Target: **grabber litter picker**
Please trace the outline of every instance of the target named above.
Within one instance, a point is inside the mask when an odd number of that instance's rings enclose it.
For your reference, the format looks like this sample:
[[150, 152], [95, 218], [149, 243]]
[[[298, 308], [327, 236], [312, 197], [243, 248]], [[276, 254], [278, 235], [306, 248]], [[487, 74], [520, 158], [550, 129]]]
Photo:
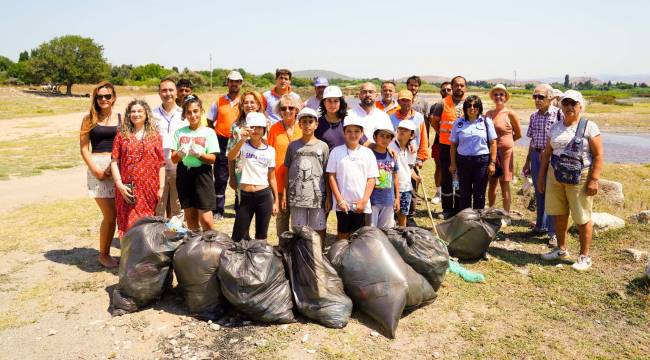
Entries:
[[432, 225], [433, 231], [436, 237], [440, 238], [440, 237], [437, 231], [430, 207], [430, 203], [428, 197], [425, 184], [424, 185], [423, 178], [421, 178], [421, 182], [420, 187], [422, 188], [428, 213], [430, 220]]

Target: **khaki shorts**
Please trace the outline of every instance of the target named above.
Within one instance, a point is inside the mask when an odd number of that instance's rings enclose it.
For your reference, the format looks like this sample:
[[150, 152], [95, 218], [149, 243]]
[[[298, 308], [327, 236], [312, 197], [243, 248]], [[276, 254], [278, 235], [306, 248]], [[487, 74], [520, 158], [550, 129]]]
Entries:
[[557, 181], [555, 177], [553, 168], [550, 165], [546, 178], [545, 201], [545, 210], [547, 215], [566, 215], [570, 214], [575, 224], [582, 225], [588, 223], [591, 219], [593, 204], [593, 196], [586, 195], [586, 183], [588, 175], [588, 170], [584, 171], [581, 176], [579, 184], [575, 185], [564, 184]]

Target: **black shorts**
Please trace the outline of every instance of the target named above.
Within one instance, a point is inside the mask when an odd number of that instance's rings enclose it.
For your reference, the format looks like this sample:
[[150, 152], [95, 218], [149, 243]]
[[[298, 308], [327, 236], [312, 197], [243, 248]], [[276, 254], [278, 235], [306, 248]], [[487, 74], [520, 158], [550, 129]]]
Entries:
[[337, 221], [337, 231], [340, 233], [351, 233], [359, 229], [365, 225], [366, 213], [358, 213], [350, 211], [346, 214], [345, 212], [340, 211], [336, 211]]
[[190, 208], [194, 208], [202, 210], [213, 210], [216, 206], [216, 197], [214, 188], [212, 166], [204, 164], [199, 167], [188, 168], [182, 162], [178, 162], [177, 169], [176, 186], [180, 203], [182, 209]]

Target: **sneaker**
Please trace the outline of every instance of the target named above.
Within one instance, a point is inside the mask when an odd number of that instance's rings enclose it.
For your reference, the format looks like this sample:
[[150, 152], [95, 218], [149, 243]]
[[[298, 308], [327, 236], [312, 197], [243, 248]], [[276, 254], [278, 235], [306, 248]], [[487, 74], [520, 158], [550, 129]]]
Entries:
[[439, 193], [436, 193], [434, 197], [431, 199], [431, 203], [435, 205], [439, 204], [441, 202], [441, 198]]
[[579, 271], [585, 271], [591, 268], [592, 264], [591, 258], [589, 256], [583, 255], [579, 255], [578, 259], [577, 260], [572, 266], [573, 269]]
[[219, 213], [214, 213], [213, 217], [213, 221], [217, 222], [218, 221], [219, 221], [223, 219], [223, 214]]
[[568, 250], [563, 250], [558, 247], [556, 247], [550, 252], [541, 255], [541, 259], [549, 261], [551, 260], [566, 259], [569, 255]]
[[553, 235], [550, 235], [548, 242], [548, 246], [554, 248], [558, 246], [558, 242], [557, 237], [554, 233]]

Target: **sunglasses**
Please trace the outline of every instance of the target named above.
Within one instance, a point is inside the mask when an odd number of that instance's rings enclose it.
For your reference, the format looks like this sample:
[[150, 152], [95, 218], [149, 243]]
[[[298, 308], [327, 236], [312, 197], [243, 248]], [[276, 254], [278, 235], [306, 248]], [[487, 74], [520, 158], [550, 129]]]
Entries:
[[469, 103], [467, 106], [468, 109], [479, 109], [479, 107], [480, 105], [476, 103]]
[[493, 93], [493, 97], [504, 97], [506, 96], [505, 93]]
[[280, 107], [280, 110], [283, 111], [292, 111], [296, 109], [295, 107], [289, 106], [284, 106]]
[[577, 102], [571, 99], [565, 99], [561, 101], [562, 106], [567, 106], [574, 107], [577, 103]]
[[99, 100], [111, 100], [113, 96], [112, 94], [98, 95], [100, 94], [96, 95], [96, 99]]
[[547, 97], [543, 95], [539, 95], [535, 94], [536, 95], [532, 95], [532, 98], [535, 100], [543, 100]]
[[440, 90], [443, 92], [452, 92], [452, 89], [444, 88]]

